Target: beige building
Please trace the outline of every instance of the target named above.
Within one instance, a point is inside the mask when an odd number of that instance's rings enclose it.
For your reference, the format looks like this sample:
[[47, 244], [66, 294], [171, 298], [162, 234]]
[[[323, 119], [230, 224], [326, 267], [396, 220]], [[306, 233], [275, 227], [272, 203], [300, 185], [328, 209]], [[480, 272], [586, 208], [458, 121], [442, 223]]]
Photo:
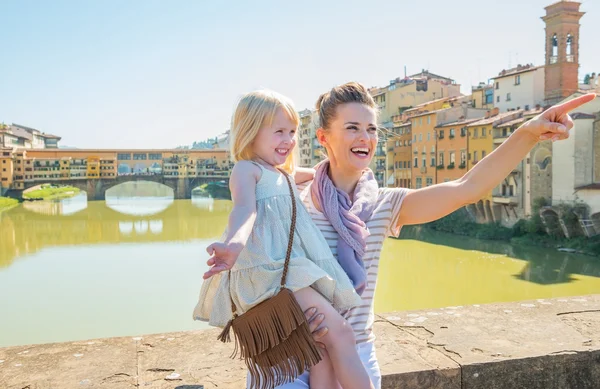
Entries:
[[316, 131], [319, 127], [319, 121], [317, 111], [306, 109], [299, 112], [300, 120], [300, 125], [298, 133], [297, 152], [298, 165], [302, 167], [313, 167], [324, 158], [324, 148], [321, 146], [316, 137]]
[[429, 102], [434, 101], [440, 105], [448, 104], [451, 99], [461, 96], [460, 91], [460, 85], [456, 84], [452, 79], [434, 74], [424, 70], [422, 72], [405, 77], [392, 80], [387, 86], [370, 88], [369, 92], [379, 108], [379, 125], [386, 129], [379, 134], [380, 140], [373, 160], [370, 167], [375, 173], [379, 186], [387, 186], [389, 182], [395, 181], [388, 172], [392, 170], [389, 167], [395, 162], [388, 159], [387, 144], [388, 136], [398, 121], [396, 117], [400, 115], [408, 115], [404, 112], [412, 110], [413, 115], [429, 107]]
[[477, 87], [472, 87], [472, 92], [471, 96], [472, 102], [472, 107], [480, 109], [488, 109], [490, 110], [494, 108], [494, 91], [493, 86], [484, 83], [480, 83]]
[[[589, 213], [600, 220], [600, 105], [600, 97], [574, 111], [571, 115], [576, 125], [572, 130], [568, 139], [553, 144], [552, 149], [553, 174], [552, 185], [552, 205], [557, 205], [561, 203], [573, 203], [577, 201], [581, 201], [589, 205]], [[565, 101], [582, 94], [577, 93], [565, 100]], [[600, 234], [600, 223], [596, 231]]]
[[36, 149], [56, 149], [61, 138], [57, 136], [49, 134], [46, 134], [36, 129], [16, 124], [9, 125], [0, 124], [0, 148], [13, 148]]

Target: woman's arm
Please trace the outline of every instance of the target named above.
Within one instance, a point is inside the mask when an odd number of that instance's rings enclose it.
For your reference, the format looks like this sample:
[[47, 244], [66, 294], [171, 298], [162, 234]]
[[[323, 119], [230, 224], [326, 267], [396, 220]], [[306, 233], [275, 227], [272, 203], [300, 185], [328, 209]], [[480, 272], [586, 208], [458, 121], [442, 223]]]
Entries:
[[294, 178], [296, 185], [298, 185], [304, 183], [313, 179], [315, 174], [315, 169], [311, 168], [296, 167], [295, 171]]
[[553, 141], [568, 138], [570, 130], [573, 126], [573, 122], [568, 113], [574, 109], [594, 99], [596, 94], [588, 94], [573, 99], [567, 102], [552, 107], [540, 115], [521, 126], [504, 142], [496, 149], [476, 165], [461, 178], [451, 182], [442, 183], [420, 189], [410, 190], [406, 195], [398, 216], [398, 226], [427, 223], [445, 216], [462, 207], [476, 202], [496, 187], [527, 154], [539, 140], [553, 139]]
[[251, 233], [256, 217], [256, 197], [255, 192], [258, 179], [261, 172], [254, 164], [246, 161], [240, 161], [233, 167], [230, 179], [230, 188], [234, 206], [229, 216], [228, 229], [226, 237], [223, 243], [218, 242], [214, 243], [207, 247], [207, 251], [211, 256], [207, 262], [208, 266], [213, 266], [204, 275], [205, 279], [222, 271], [231, 269], [245, 245]]

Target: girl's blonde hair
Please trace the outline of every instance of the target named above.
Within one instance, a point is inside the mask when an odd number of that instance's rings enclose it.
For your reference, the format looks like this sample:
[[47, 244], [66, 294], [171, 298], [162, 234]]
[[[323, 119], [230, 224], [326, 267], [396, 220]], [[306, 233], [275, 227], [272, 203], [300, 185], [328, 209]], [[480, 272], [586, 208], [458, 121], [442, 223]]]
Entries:
[[[253, 159], [255, 156], [252, 150], [252, 144], [257, 135], [260, 128], [266, 125], [271, 125], [278, 109], [283, 109], [298, 128], [300, 121], [299, 116], [295, 109], [291, 100], [284, 96], [275, 92], [267, 90], [258, 90], [246, 94], [240, 100], [237, 106], [232, 119], [230, 147], [231, 157], [234, 162]], [[288, 156], [284, 164], [279, 166], [291, 175], [294, 171], [297, 151], [295, 147]]]

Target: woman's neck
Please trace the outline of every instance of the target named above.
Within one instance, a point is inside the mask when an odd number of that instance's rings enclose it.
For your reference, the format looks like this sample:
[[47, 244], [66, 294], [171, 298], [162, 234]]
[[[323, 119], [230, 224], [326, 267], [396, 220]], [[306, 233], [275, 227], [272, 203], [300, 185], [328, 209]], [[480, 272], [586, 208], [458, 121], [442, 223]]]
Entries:
[[354, 201], [353, 197], [354, 191], [359, 180], [363, 173], [359, 171], [349, 171], [341, 169], [341, 168], [330, 163], [329, 170], [329, 176], [336, 188], [347, 193], [351, 200]]

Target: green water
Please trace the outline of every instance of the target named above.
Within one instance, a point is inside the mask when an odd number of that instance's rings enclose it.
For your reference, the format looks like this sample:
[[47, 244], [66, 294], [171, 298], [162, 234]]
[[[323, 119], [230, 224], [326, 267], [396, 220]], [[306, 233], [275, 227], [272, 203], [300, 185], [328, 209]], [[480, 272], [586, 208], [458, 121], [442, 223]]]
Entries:
[[[80, 340], [113, 336], [128, 336], [206, 328], [204, 324], [193, 321], [191, 317], [206, 266], [206, 246], [220, 236], [225, 227], [232, 204], [228, 201], [197, 198], [175, 201], [161, 190], [141, 190], [139, 185], [133, 190], [108, 196], [106, 202], [86, 202], [85, 194], [56, 202], [28, 202], [0, 214], [0, 346]], [[434, 233], [418, 228], [405, 228], [401, 240], [388, 239], [385, 244], [375, 302], [376, 312], [437, 307], [600, 293], [600, 261], [594, 258], [535, 248], [523, 248]]]

